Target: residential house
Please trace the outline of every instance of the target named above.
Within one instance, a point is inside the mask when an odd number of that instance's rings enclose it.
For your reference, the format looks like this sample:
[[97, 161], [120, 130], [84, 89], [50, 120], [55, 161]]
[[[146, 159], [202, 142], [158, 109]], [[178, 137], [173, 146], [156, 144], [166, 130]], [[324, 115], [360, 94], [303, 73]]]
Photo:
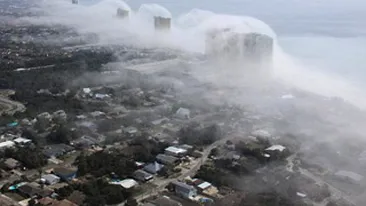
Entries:
[[147, 172], [153, 174], [157, 174], [164, 166], [164, 165], [157, 163], [159, 162], [153, 162], [155, 163], [151, 163], [145, 166], [144, 167], [143, 169]]
[[82, 89], [84, 94], [86, 95], [90, 95], [92, 92], [93, 91], [89, 88], [84, 88]]
[[95, 95], [95, 99], [100, 100], [106, 100], [111, 98], [112, 97], [108, 94], [104, 94], [98, 93], [96, 94]]
[[177, 157], [181, 157], [187, 154], [187, 150], [180, 148], [172, 146], [169, 147], [165, 149], [165, 154], [168, 155]]
[[287, 148], [281, 145], [273, 145], [265, 149], [265, 151], [277, 151], [282, 152]]
[[119, 106], [115, 107], [111, 109], [110, 110], [108, 113], [110, 115], [116, 116], [124, 114], [128, 112], [130, 110], [128, 110], [123, 106]]
[[[265, 149], [265, 156], [263, 157], [274, 159], [278, 159], [286, 157], [289, 153], [288, 149], [285, 147], [281, 145], [273, 145]], [[268, 155], [266, 155], [267, 153]], [[269, 157], [267, 156], [269, 155]]]
[[146, 202], [148, 203], [145, 203], [141, 206], [159, 206], [150, 202]]
[[180, 108], [177, 110], [175, 115], [180, 119], [189, 119], [190, 117], [190, 110], [185, 108], [181, 108], [183, 107]]
[[15, 146], [15, 143], [13, 141], [7, 140], [9, 141], [0, 142], [0, 150], [5, 150], [6, 148], [10, 148]]
[[195, 185], [199, 192], [205, 195], [210, 196], [212, 197], [217, 196], [218, 192], [219, 192], [217, 188], [210, 183], [199, 179], [192, 179], [194, 185]]
[[12, 158], [7, 158], [3, 163], [6, 168], [7, 169], [12, 170], [17, 168], [21, 165], [19, 161]]
[[[151, 201], [148, 203], [147, 204], [146, 202], [147, 206], [183, 206], [182, 203], [178, 202], [179, 201], [174, 200], [167, 196], [163, 196], [156, 198], [157, 199]], [[144, 206], [146, 206], [145, 204]], [[151, 205], [148, 205], [149, 204]]]
[[109, 184], [118, 185], [119, 185], [125, 189], [129, 189], [133, 188], [139, 184], [133, 179], [125, 179], [121, 181], [113, 181], [109, 182]]
[[155, 126], [159, 125], [163, 123], [166, 123], [170, 121], [168, 118], [164, 117], [165, 118], [158, 119], [151, 122], [151, 124]]
[[39, 200], [38, 199], [38, 204], [44, 206], [78, 206], [78, 204], [76, 204], [66, 199], [60, 200], [53, 199], [48, 197], [44, 198], [43, 198]]
[[0, 196], [0, 205], [3, 206], [22, 206], [19, 203], [12, 199], [2, 194]]
[[182, 182], [176, 181], [172, 182], [172, 184], [174, 186], [174, 190], [176, 194], [182, 197], [187, 199], [191, 199], [191, 198], [196, 196], [197, 194], [197, 190], [194, 186], [190, 185], [187, 184]]
[[48, 145], [43, 148], [42, 152], [46, 157], [51, 158], [59, 157], [68, 153], [72, 151], [74, 151], [74, 147], [64, 144], [56, 144], [52, 145]]
[[80, 148], [84, 149], [89, 148], [95, 145], [98, 145], [99, 143], [100, 142], [96, 139], [90, 136], [87, 136], [85, 135], [81, 137], [72, 141], [70, 144], [78, 148]]
[[194, 151], [194, 147], [190, 145], [186, 144], [184, 144], [177, 147], [185, 150], [186, 150], [188, 154], [190, 154]]
[[80, 121], [82, 122], [78, 122], [77, 125], [78, 125], [80, 129], [85, 130], [87, 132], [97, 132], [98, 127], [94, 122], [90, 121]]
[[58, 201], [58, 200], [51, 205], [52, 206], [78, 206], [78, 205], [66, 199], [65, 199]]
[[136, 165], [138, 169], [142, 169], [145, 165], [145, 163], [141, 162], [137, 162], [136, 160], [135, 165]]
[[77, 169], [75, 168], [68, 168], [64, 167], [60, 167], [58, 168], [54, 168], [53, 173], [59, 177], [62, 179], [60, 180], [66, 181], [70, 181], [74, 179], [75, 177], [76, 179]]
[[161, 163], [162, 164], [169, 165], [173, 166], [179, 164], [180, 160], [180, 159], [173, 156], [162, 154], [158, 154], [156, 157], [157, 162]]
[[94, 118], [106, 117], [104, 116], [107, 115], [103, 112], [99, 111], [93, 111], [95, 112], [91, 112], [90, 115]]
[[149, 174], [151, 173], [145, 172], [144, 170], [138, 169], [140, 170], [136, 170], [133, 175], [134, 178], [140, 181], [145, 182], [153, 179], [153, 175]]
[[19, 193], [25, 196], [30, 198], [33, 197], [46, 197], [50, 196], [53, 192], [51, 189], [44, 187], [42, 189], [41, 185], [38, 184], [34, 182], [33, 182], [22, 185], [16, 189], [20, 192]]
[[124, 127], [123, 130], [124, 133], [131, 136], [136, 134], [138, 131], [138, 129], [134, 127], [130, 126], [128, 127]]
[[45, 174], [47, 175], [43, 175], [41, 178], [41, 181], [49, 185], [52, 185], [57, 183], [60, 182], [60, 177], [57, 176], [53, 174]]
[[74, 190], [66, 199], [78, 205], [82, 205], [83, 204], [86, 197], [86, 195], [84, 193], [77, 190]]
[[39, 205], [44, 206], [48, 206], [52, 205], [52, 203], [56, 200], [50, 197], [43, 197], [45, 198], [38, 199], [37, 202]]
[[12, 141], [14, 142], [18, 145], [22, 146], [23, 145], [27, 145], [31, 143], [33, 141], [31, 140], [26, 138], [20, 137], [17, 138]]

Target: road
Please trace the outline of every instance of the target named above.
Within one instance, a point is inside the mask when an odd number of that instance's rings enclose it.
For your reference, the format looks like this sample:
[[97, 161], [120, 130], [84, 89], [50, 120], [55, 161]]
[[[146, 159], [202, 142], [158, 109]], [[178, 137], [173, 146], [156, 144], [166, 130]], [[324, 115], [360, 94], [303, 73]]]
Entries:
[[165, 180], [159, 182], [157, 186], [153, 189], [135, 197], [135, 198], [139, 203], [143, 200], [156, 195], [168, 185], [172, 182], [176, 180], [181, 180], [189, 176], [194, 176], [197, 172], [201, 166], [207, 160], [212, 149], [215, 148], [220, 145], [224, 144], [228, 140], [233, 139], [239, 137], [240, 134], [236, 133], [235, 134], [231, 134], [226, 137], [215, 142], [203, 150], [205, 151], [202, 152], [202, 156], [198, 162], [194, 165], [187, 171], [186, 171], [178, 177], [174, 178], [165, 179]]

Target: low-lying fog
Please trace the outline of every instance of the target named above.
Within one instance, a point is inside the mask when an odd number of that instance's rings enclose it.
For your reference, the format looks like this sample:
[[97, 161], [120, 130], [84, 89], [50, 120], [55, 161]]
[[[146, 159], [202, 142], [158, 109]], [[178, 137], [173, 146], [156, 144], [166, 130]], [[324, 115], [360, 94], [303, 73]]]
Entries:
[[[269, 0], [250, 1], [246, 0], [234, 0], [170, 1], [166, 0], [154, 1], [134, 0], [126, 3], [120, 0], [80, 0], [80, 5], [72, 5], [70, 0], [43, 1], [41, 8], [47, 15], [43, 17], [25, 19], [35, 24], [64, 24], [74, 27], [80, 32], [93, 32], [99, 35], [101, 44], [127, 44], [144, 47], [165, 47], [198, 54], [204, 52], [205, 34], [208, 29], [229, 27], [246, 32], [257, 32], [269, 35], [275, 39], [273, 73], [276, 80], [288, 88], [295, 87], [323, 96], [316, 99], [299, 97], [294, 94], [294, 99], [268, 98], [261, 96], [258, 100], [255, 93], [246, 93], [244, 89], [247, 83], [244, 79], [245, 69], [228, 64], [221, 67], [214, 66], [202, 68], [195, 68], [196, 77], [223, 88], [223, 96], [216, 98], [237, 103], [258, 104], [273, 108], [272, 112], [287, 107], [295, 108], [301, 113], [293, 113], [288, 127], [284, 127], [284, 132], [301, 133], [310, 139], [303, 140], [309, 143], [302, 149], [313, 151], [316, 147], [320, 154], [324, 150], [325, 161], [340, 169], [349, 169], [366, 176], [365, 168], [357, 160], [358, 156], [364, 149], [365, 131], [362, 127], [366, 122], [357, 109], [342, 110], [324, 97], [339, 97], [359, 108], [366, 109], [366, 94], [365, 90], [366, 68], [366, 2], [361, 0], [327, 0], [323, 1]], [[153, 31], [153, 16], [162, 16], [172, 18], [172, 29], [169, 33], [161, 34]], [[128, 19], [119, 19], [115, 17], [117, 8], [122, 8], [131, 12]], [[293, 90], [281, 91], [284, 96]], [[322, 124], [318, 124], [318, 118], [322, 119]]]

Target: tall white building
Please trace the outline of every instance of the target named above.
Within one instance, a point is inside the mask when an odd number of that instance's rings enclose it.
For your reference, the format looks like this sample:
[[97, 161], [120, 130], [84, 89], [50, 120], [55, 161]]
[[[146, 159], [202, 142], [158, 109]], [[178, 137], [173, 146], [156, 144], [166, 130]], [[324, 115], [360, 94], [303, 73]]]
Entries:
[[216, 29], [208, 32], [206, 36], [206, 42], [205, 52], [208, 58], [212, 60], [219, 60], [227, 62], [239, 62], [245, 65], [254, 65], [262, 67], [271, 67], [272, 63], [273, 47], [273, 39], [267, 35], [256, 33], [243, 33], [234, 31], [228, 27], [224, 29]]
[[117, 17], [122, 18], [123, 19], [128, 17], [129, 15], [129, 11], [121, 8], [118, 8], [117, 11]]
[[159, 16], [155, 16], [154, 18], [154, 22], [155, 30], [170, 30], [171, 26], [171, 18], [168, 18]]

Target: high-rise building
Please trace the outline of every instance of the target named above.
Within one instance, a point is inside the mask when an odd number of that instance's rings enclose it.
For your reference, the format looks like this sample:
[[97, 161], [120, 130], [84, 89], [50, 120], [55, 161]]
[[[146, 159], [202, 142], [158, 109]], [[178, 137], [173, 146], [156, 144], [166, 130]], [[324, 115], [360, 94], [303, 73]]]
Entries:
[[127, 18], [129, 15], [129, 11], [121, 8], [118, 8], [117, 11], [117, 17], [122, 18]]
[[79, 2], [79, 0], [72, 0], [72, 4], [78, 4]]
[[270, 37], [266, 35], [255, 33], [250, 33], [245, 35], [243, 43], [243, 54], [246, 59], [251, 59], [252, 61], [264, 63], [272, 63], [273, 49], [273, 39]]
[[155, 30], [170, 30], [171, 26], [171, 18], [166, 18], [158, 16], [155, 16], [154, 18], [154, 22]]
[[231, 61], [238, 61], [243, 63], [264, 65], [268, 66], [272, 64], [273, 46], [273, 39], [265, 34], [253, 33], [242, 33], [233, 31], [228, 28], [226, 29], [220, 29], [211, 31], [207, 34], [206, 39], [206, 45], [205, 52], [208, 58], [216, 60]]

